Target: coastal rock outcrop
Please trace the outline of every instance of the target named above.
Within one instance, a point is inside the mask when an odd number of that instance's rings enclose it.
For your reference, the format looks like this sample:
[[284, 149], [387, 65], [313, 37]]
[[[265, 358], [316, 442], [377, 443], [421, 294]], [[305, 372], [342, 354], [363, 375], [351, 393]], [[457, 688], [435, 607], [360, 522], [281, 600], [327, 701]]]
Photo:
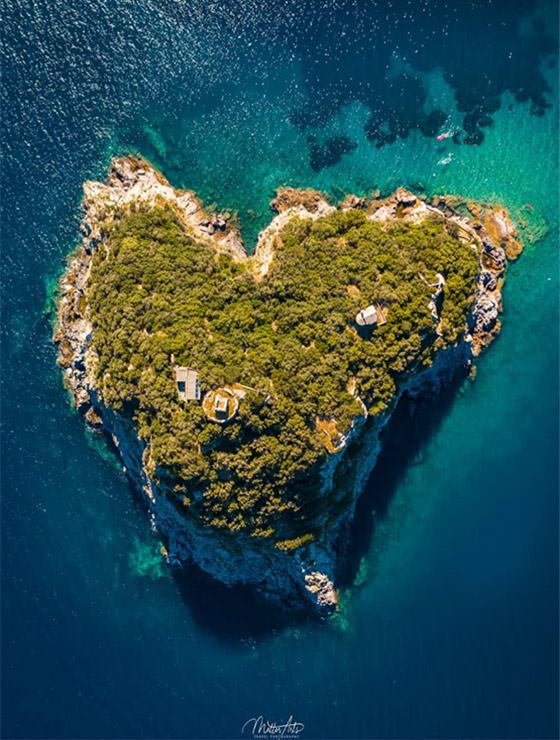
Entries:
[[244, 261], [247, 256], [242, 240], [237, 230], [230, 228], [224, 215], [208, 213], [202, 207], [200, 202], [193, 192], [175, 190], [156, 169], [136, 158], [128, 157], [112, 161], [108, 183], [90, 181], [84, 182], [84, 196], [83, 203], [85, 211], [82, 227], [85, 248], [91, 250], [102, 240], [101, 227], [110, 223], [118, 209], [135, 204], [142, 204], [151, 207], [164, 202], [174, 207], [182, 222], [197, 236], [204, 239], [211, 238], [217, 251], [227, 253], [236, 261]]
[[336, 210], [334, 206], [330, 205], [322, 195], [313, 190], [299, 190], [291, 188], [286, 188], [278, 192], [276, 197], [271, 203], [271, 208], [279, 214], [273, 218], [268, 226], [260, 232], [254, 254], [251, 259], [252, 271], [257, 279], [262, 279], [267, 273], [274, 257], [275, 249], [275, 244], [283, 227], [295, 218], [306, 218], [315, 220]]
[[[272, 205], [277, 214], [260, 234], [254, 255], [248, 256], [239, 233], [223, 215], [206, 213], [193, 192], [174, 190], [160, 173], [141, 158], [127, 157], [113, 161], [107, 184], [90, 182], [84, 184], [83, 239], [61, 279], [57, 327], [53, 338], [59, 346], [59, 361], [76, 406], [92, 429], [102, 427], [111, 435], [129, 475], [148, 502], [153, 524], [164, 538], [166, 557], [173, 564], [192, 560], [226, 585], [249, 583], [289, 607], [308, 603], [323, 616], [337, 608], [335, 569], [356, 504], [381, 449], [380, 435], [404, 393], [414, 396], [438, 392], [462, 366], [467, 368], [500, 331], [501, 286], [506, 265], [506, 243], [519, 239], [505, 209], [482, 208], [478, 214], [464, 213], [447, 198], [431, 203], [402, 188], [387, 199], [370, 201], [350, 195], [338, 211], [322, 193], [287, 188], [279, 192]], [[107, 400], [111, 374], [98, 375], [100, 349], [95, 340], [97, 329], [91, 311], [91, 284], [93, 259], [125, 212], [138, 208], [148, 210], [163, 206], [173, 210], [188, 235], [232, 261], [258, 284], [265, 283], [283, 242], [285, 230], [292, 222], [316, 222], [337, 213], [361, 213], [359, 224], [371, 223], [370, 229], [395, 224], [421, 225], [429, 219], [441, 220], [461, 249], [476, 251], [478, 264], [472, 300], [456, 340], [445, 344], [441, 338], [450, 330], [439, 308], [435, 314], [434, 353], [430, 361], [395, 370], [394, 392], [382, 408], [359, 397], [355, 377], [347, 381], [348, 408], [352, 408], [352, 419], [341, 431], [338, 417], [323, 419], [324, 432], [337, 440], [313, 458], [318, 489], [316, 497], [330, 503], [313, 514], [313, 536], [278, 538], [275, 545], [268, 543], [266, 530], [250, 537], [236, 526], [225, 535], [188, 512], [207, 495], [203, 487], [182, 482], [159, 460], [148, 435], [139, 433], [139, 423]], [[230, 470], [219, 462], [214, 428], [197, 446], [201, 455], [207, 451], [216, 461], [216, 480], [235, 496]], [[268, 389], [243, 387], [252, 408], [265, 410], [274, 403], [275, 393], [272, 381]], [[293, 352], [316, 351], [314, 337], [308, 338], [301, 328], [301, 344]], [[352, 341], [358, 341], [356, 327], [350, 324], [341, 330]], [[429, 277], [421, 275], [427, 299], [435, 292]], [[361, 300], [358, 286], [348, 285], [349, 300]], [[140, 284], [137, 288], [152, 303], [157, 297]], [[273, 442], [270, 438], [260, 454], [272, 456]], [[135, 357], [133, 353], [127, 371], [134, 376]], [[276, 320], [265, 330], [274, 337]], [[172, 419], [175, 409], [166, 409], [165, 413]], [[212, 328], [205, 327], [208, 336], [212, 339]], [[239, 320], [251, 322], [244, 313]], [[312, 439], [320, 439], [320, 429]]]

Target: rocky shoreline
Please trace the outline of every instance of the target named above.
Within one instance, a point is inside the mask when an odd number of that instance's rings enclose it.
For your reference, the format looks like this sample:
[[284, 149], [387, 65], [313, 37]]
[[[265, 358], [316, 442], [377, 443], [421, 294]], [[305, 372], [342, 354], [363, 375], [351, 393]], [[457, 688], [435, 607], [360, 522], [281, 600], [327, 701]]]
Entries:
[[[330, 454], [322, 469], [323, 490], [349, 502], [335, 523], [324, 529], [326, 535], [289, 553], [239, 536], [217, 537], [211, 529], [202, 529], [177, 510], [166, 492], [165, 474], [157, 484], [148, 472], [149, 450], [136, 434], [133, 424], [106, 405], [94, 379], [95, 352], [87, 303], [87, 289], [93, 253], [103, 241], [105, 229], [119, 210], [140, 202], [153, 206], [164, 203], [173, 207], [184, 225], [199, 239], [210, 242], [217, 251], [228, 254], [237, 262], [247, 262], [256, 280], [263, 280], [274, 258], [276, 241], [283, 226], [294, 217], [317, 219], [337, 208], [317, 191], [282, 189], [271, 205], [278, 213], [260, 234], [254, 255], [248, 256], [240, 236], [227, 215], [206, 213], [193, 192], [174, 190], [157, 170], [140, 158], [130, 157], [113, 160], [108, 184], [85, 182], [84, 187], [82, 241], [61, 279], [55, 340], [59, 348], [59, 362], [76, 406], [91, 427], [104, 429], [111, 435], [130, 478], [147, 499], [153, 525], [162, 536], [168, 561], [179, 564], [190, 560], [227, 585], [239, 583], [250, 584], [289, 607], [306, 603], [323, 616], [333, 611], [337, 603], [335, 568], [357, 501], [376, 462], [381, 447], [380, 434], [404, 392], [414, 396], [437, 392], [462, 367], [470, 367], [474, 359], [500, 332], [501, 290], [508, 256], [515, 259], [523, 248], [505, 208], [470, 203], [451, 197], [434, 198], [430, 202], [401, 188], [388, 198], [370, 200], [349, 195], [338, 208], [365, 210], [368, 219], [385, 224], [397, 219], [416, 224], [434, 214], [452, 222], [466, 250], [474, 240], [480, 244], [480, 266], [475, 300], [467, 320], [467, 330], [460, 343], [439, 352], [432, 367], [413, 376], [399, 388], [390, 409], [380, 417], [357, 416], [340, 449]], [[343, 487], [336, 476], [351, 456]]]

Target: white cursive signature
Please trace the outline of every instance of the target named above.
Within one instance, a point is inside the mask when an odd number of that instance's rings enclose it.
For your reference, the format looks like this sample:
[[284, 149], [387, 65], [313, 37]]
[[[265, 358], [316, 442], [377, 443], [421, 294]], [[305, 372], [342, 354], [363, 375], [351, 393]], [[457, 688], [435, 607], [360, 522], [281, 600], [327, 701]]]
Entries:
[[251, 733], [253, 738], [283, 738], [285, 737], [294, 738], [298, 737], [299, 733], [303, 731], [304, 727], [303, 723], [295, 721], [291, 714], [287, 721], [282, 724], [275, 722], [270, 722], [261, 715], [258, 717], [252, 718], [246, 721], [242, 727], [242, 735], [247, 727], [252, 725]]

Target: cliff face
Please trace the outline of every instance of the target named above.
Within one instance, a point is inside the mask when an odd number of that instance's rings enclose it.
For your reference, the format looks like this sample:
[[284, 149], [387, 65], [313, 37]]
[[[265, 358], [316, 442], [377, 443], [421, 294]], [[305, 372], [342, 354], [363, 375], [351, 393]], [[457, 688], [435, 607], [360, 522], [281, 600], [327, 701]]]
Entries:
[[[506, 264], [506, 250], [518, 254], [515, 230], [504, 210], [485, 209], [484, 218], [472, 218], [473, 212], [460, 215], [455, 202], [442, 198], [429, 203], [402, 189], [387, 199], [366, 203], [364, 199], [348, 197], [340, 207], [365, 209], [369, 220], [385, 223], [398, 219], [418, 224], [432, 213], [452, 221], [467, 250], [474, 239], [481, 244], [479, 273], [475, 300], [467, 319], [467, 330], [460, 342], [440, 352], [431, 367], [413, 375], [398, 388], [390, 408], [381, 415], [368, 418], [367, 410], [355, 417], [351, 429], [334, 452], [328, 455], [321, 472], [323, 493], [345, 504], [335, 522], [323, 527], [322, 537], [289, 552], [234, 534], [217, 537], [213, 529], [201, 527], [179, 511], [163, 476], [157, 484], [149, 473], [149, 450], [136, 434], [133, 424], [106, 405], [94, 374], [96, 355], [86, 296], [93, 254], [102, 242], [108, 225], [122, 207], [140, 202], [153, 206], [166, 202], [175, 209], [185, 226], [199, 239], [209, 241], [217, 251], [229, 254], [236, 262], [248, 262], [255, 279], [263, 280], [274, 258], [276, 241], [283, 226], [295, 216], [316, 219], [335, 210], [318, 192], [287, 189], [280, 192], [272, 205], [279, 212], [260, 236], [254, 256], [248, 257], [238, 232], [223, 215], [206, 214], [193, 193], [174, 190], [156, 170], [142, 160], [127, 158], [113, 161], [108, 183], [84, 183], [83, 239], [60, 282], [58, 325], [54, 338], [60, 349], [59, 361], [77, 408], [93, 428], [103, 426], [112, 436], [129, 476], [145, 495], [150, 508], [152, 524], [165, 538], [169, 561], [179, 564], [190, 559], [225, 584], [247, 583], [290, 606], [307, 602], [324, 615], [336, 608], [335, 564], [345, 527], [352, 518], [356, 502], [377, 459], [381, 447], [380, 434], [403, 393], [414, 395], [437, 392], [461, 367], [468, 366], [499, 332], [502, 280]], [[336, 474], [351, 450], [352, 460], [342, 484]], [[488, 224], [500, 235], [501, 244], [489, 235]]]

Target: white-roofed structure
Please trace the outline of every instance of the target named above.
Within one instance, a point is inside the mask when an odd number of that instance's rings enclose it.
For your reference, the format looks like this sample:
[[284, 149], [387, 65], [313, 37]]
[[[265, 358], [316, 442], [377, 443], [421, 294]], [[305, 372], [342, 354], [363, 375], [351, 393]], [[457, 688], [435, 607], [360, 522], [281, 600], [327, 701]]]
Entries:
[[356, 323], [360, 326], [371, 326], [377, 324], [378, 320], [378, 314], [375, 306], [371, 305], [366, 308], [359, 311], [356, 315]]
[[219, 418], [224, 418], [228, 416], [228, 406], [229, 400], [228, 396], [224, 395], [219, 392], [215, 393], [214, 405], [214, 409], [215, 415]]
[[188, 367], [176, 366], [174, 368], [174, 377], [177, 385], [177, 389], [179, 397], [182, 401], [200, 400], [200, 390], [199, 385], [198, 372]]

